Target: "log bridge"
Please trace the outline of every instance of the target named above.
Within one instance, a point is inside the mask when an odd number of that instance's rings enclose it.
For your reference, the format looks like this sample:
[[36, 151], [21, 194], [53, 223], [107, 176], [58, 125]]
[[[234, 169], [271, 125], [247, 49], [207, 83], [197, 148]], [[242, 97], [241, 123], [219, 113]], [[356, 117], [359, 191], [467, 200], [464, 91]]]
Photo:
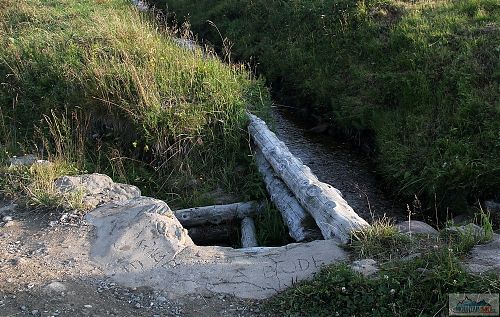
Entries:
[[[266, 185], [271, 200], [279, 211], [292, 239], [298, 242], [315, 240], [319, 238], [334, 239], [341, 243], [348, 243], [352, 230], [359, 230], [370, 225], [354, 211], [343, 198], [340, 191], [328, 184], [321, 182], [303, 162], [294, 156], [287, 147], [267, 126], [265, 122], [256, 116], [248, 113], [249, 121], [248, 130], [254, 144], [253, 148], [255, 161]], [[255, 231], [254, 217], [263, 211], [263, 204], [258, 202], [247, 202], [185, 209], [174, 212], [183, 226], [188, 228], [189, 233], [194, 240], [207, 242], [230, 235], [231, 227], [227, 224], [236, 221], [240, 222], [241, 242], [243, 248], [258, 247]]]

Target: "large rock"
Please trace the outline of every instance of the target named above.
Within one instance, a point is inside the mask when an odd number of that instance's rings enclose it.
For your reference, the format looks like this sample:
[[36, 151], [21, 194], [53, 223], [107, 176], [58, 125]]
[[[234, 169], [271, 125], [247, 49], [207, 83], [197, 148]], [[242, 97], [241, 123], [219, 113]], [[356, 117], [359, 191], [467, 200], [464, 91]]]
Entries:
[[86, 220], [96, 227], [96, 237], [91, 250], [91, 257], [103, 268], [106, 273], [118, 282], [130, 287], [148, 286], [166, 292], [175, 297], [193, 293], [224, 293], [243, 298], [263, 299], [282, 291], [297, 281], [311, 278], [323, 265], [347, 260], [347, 254], [332, 240], [324, 240], [301, 244], [291, 244], [283, 247], [236, 249], [220, 247], [201, 247], [194, 245], [184, 229], [164, 202], [150, 198], [140, 197], [128, 201], [108, 203], [86, 215]]
[[63, 193], [77, 193], [81, 191], [83, 194], [83, 202], [87, 207], [92, 208], [111, 201], [125, 201], [132, 198], [139, 197], [141, 194], [140, 190], [135, 186], [126, 184], [114, 183], [110, 176], [95, 173], [78, 176], [64, 176], [59, 178], [55, 181], [55, 185], [58, 190]]
[[403, 221], [403, 222], [396, 224], [396, 228], [402, 233], [421, 234], [428, 234], [437, 235], [438, 231], [427, 223], [420, 221]]
[[465, 264], [469, 271], [476, 273], [493, 272], [500, 276], [500, 235], [496, 234], [493, 234], [493, 239], [488, 243], [480, 245], [476, 245], [471, 251], [469, 260], [467, 260]]

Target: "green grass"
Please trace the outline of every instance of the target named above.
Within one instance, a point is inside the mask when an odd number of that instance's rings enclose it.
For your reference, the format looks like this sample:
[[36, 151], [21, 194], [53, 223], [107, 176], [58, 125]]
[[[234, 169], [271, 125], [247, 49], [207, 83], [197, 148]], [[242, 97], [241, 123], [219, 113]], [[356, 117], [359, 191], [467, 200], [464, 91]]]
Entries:
[[254, 198], [262, 194], [250, 180], [255, 178], [256, 171], [252, 168], [246, 128], [246, 109], [265, 114], [271, 103], [267, 89], [242, 66], [222, 63], [216, 56], [204, 53], [201, 49], [190, 51], [176, 45], [170, 36], [175, 30], [166, 29], [149, 15], [140, 13], [127, 0], [22, 0], [0, 0], [0, 128], [0, 148], [5, 156], [34, 152], [44, 157], [74, 163], [80, 172], [100, 172], [109, 174], [115, 180], [139, 185], [144, 194], [166, 199], [174, 207], [206, 202], [196, 197], [219, 187], [240, 198]]
[[326, 268], [316, 275], [313, 281], [301, 283], [273, 299], [267, 306], [276, 314], [288, 316], [426, 316], [434, 316], [447, 311], [448, 293], [497, 293], [500, 289], [500, 282], [492, 276], [476, 276], [466, 273], [454, 256], [443, 251], [434, 253], [414, 261], [401, 262], [394, 262], [384, 265], [377, 278], [367, 278], [358, 273], [352, 271], [348, 266], [340, 264]]
[[500, 61], [500, 4], [494, 0], [459, 0], [455, 1], [335, 0], [252, 1], [234, 0], [203, 1], [185, 0], [151, 0], [157, 7], [166, 11], [170, 19], [189, 20], [194, 31], [202, 38], [221, 48], [224, 37], [230, 41], [233, 53], [242, 60], [253, 62], [281, 99], [300, 108], [310, 108], [332, 121], [335, 127], [356, 139], [373, 138], [376, 151], [376, 160], [379, 172], [394, 192], [412, 198], [415, 194], [432, 209], [436, 204], [440, 209], [460, 213], [478, 198], [492, 196], [500, 190]]
[[453, 237], [418, 235], [408, 236], [397, 232], [396, 228], [386, 222], [380, 222], [365, 230], [354, 235], [350, 246], [354, 258], [376, 258], [381, 270], [373, 276], [367, 277], [353, 271], [346, 263], [326, 267], [310, 281], [300, 283], [265, 303], [267, 307], [275, 315], [296, 316], [440, 316], [447, 311], [448, 297], [449, 293], [498, 293], [500, 289], [500, 281], [495, 274], [474, 275], [466, 272], [460, 261], [478, 241], [470, 235], [458, 235]]

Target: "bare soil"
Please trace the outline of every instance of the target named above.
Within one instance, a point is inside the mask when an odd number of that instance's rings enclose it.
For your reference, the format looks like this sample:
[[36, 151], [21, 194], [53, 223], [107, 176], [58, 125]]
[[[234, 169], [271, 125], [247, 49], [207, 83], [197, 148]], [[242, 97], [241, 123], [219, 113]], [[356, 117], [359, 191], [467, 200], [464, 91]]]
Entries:
[[[21, 211], [17, 210], [6, 212], [0, 217], [12, 216], [13, 220], [0, 228], [0, 316], [223, 316], [266, 316], [261, 307], [262, 302], [238, 299], [225, 295], [195, 295], [168, 299], [168, 295], [148, 288], [126, 288], [113, 283], [89, 258], [89, 246], [94, 234], [92, 227], [82, 222], [70, 224], [55, 223], [61, 216], [56, 212], [39, 210]], [[7, 202], [0, 202], [1, 209]]]

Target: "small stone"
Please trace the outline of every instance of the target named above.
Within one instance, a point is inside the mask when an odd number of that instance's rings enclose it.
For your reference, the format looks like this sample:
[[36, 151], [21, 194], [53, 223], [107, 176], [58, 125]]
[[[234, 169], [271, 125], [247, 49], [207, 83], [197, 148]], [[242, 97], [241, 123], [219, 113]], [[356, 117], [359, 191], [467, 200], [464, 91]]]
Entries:
[[158, 297], [157, 298], [158, 302], [162, 303], [167, 301], [167, 300], [164, 296], [160, 296]]
[[14, 157], [9, 160], [10, 162], [10, 168], [14, 168], [20, 166], [30, 166], [34, 164], [37, 160], [37, 157], [34, 155], [31, 154], [27, 155], [19, 157]]
[[47, 285], [45, 288], [47, 291], [58, 292], [58, 293], [66, 291], [67, 288], [66, 287], [63, 283], [55, 281]]
[[22, 306], [19, 308], [23, 311], [26, 311], [27, 309], [27, 307], [23, 305], [24, 306]]
[[139, 309], [143, 306], [139, 303], [136, 303], [134, 306], [134, 308]]
[[403, 261], [409, 261], [420, 257], [423, 255], [420, 253], [415, 253], [411, 254], [400, 259]]
[[84, 309], [85, 308], [91, 309], [92, 307], [92, 305], [84, 305]]
[[13, 220], [13, 217], [9, 216], [4, 216], [2, 219], [2, 221], [7, 223], [8, 222]]
[[351, 269], [356, 272], [360, 273], [365, 276], [369, 276], [374, 274], [378, 272], [379, 270], [377, 266], [376, 267], [377, 262], [375, 260], [371, 259], [361, 259], [363, 260], [354, 261], [351, 266]]
[[16, 207], [19, 206], [16, 204], [11, 204], [0, 208], [0, 215], [6, 215], [8, 213], [14, 212]]
[[3, 226], [3, 227], [8, 228], [6, 227], [11, 227], [15, 225], [15, 222], [13, 221], [8, 221], [10, 222], [5, 222]]
[[27, 262], [28, 261], [24, 258], [15, 258], [10, 261], [13, 266], [21, 265]]
[[425, 274], [429, 272], [429, 270], [425, 268], [417, 268], [416, 271], [420, 273]]
[[402, 233], [425, 234], [429, 234], [436, 235], [440, 233], [434, 228], [428, 224], [424, 222], [420, 221], [405, 221], [400, 223], [396, 224], [396, 228]]
[[38, 316], [39, 314], [39, 310], [32, 310], [31, 314], [34, 316]]

